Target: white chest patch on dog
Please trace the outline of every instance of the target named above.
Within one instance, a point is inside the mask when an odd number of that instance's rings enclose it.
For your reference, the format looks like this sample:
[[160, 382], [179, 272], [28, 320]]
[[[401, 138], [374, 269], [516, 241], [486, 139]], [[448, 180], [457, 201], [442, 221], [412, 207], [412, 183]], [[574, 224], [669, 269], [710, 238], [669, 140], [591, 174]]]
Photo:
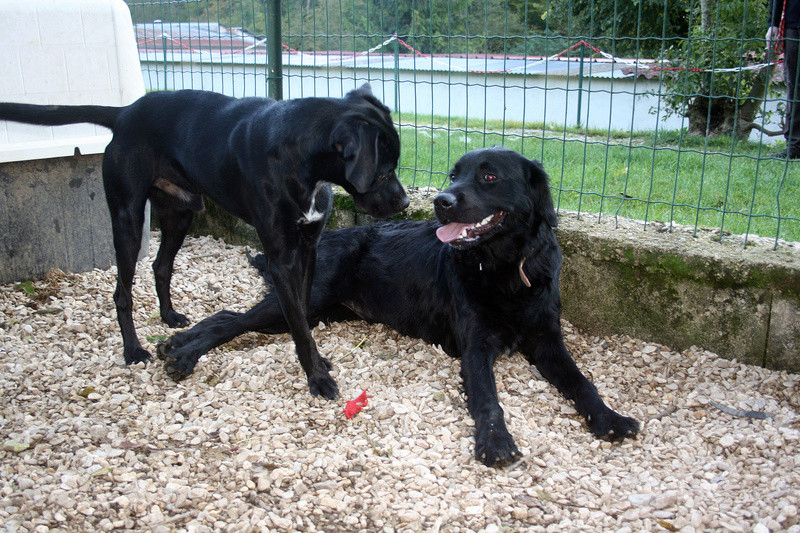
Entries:
[[306, 224], [316, 222], [322, 219], [323, 213], [319, 211], [313, 210], [313, 208], [306, 213], [304, 215], [298, 222]]
[[310, 205], [308, 211], [304, 213], [302, 218], [298, 219], [298, 224], [308, 224], [323, 220], [324, 212], [316, 210], [316, 196], [321, 188], [325, 185], [325, 182], [321, 181], [317, 183], [311, 196]]

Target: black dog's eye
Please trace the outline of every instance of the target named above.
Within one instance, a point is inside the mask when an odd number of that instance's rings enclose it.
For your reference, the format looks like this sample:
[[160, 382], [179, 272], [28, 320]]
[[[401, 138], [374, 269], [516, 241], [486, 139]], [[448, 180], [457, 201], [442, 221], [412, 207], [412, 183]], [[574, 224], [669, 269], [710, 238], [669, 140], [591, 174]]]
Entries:
[[497, 180], [498, 179], [495, 175], [491, 174], [487, 174], [484, 176], [484, 180], [487, 182], [493, 182]]
[[448, 177], [450, 181], [453, 181], [455, 178], [455, 173], [451, 172]]

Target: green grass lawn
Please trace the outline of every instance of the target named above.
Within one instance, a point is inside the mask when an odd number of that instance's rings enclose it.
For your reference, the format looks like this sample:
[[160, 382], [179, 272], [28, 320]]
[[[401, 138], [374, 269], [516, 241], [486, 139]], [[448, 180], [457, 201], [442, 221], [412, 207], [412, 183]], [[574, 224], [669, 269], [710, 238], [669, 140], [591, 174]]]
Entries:
[[632, 219], [720, 228], [732, 234], [752, 234], [800, 242], [800, 163], [769, 159], [765, 155], [778, 149], [747, 142], [733, 143], [730, 138], [705, 139], [672, 132], [635, 134], [615, 132], [558, 131], [554, 129], [517, 125], [458, 119], [436, 118], [414, 125], [403, 115], [400, 128], [402, 147], [400, 178], [408, 186], [442, 188], [449, 168], [467, 150], [500, 144], [542, 161], [550, 176], [554, 200], [559, 209], [619, 216]]

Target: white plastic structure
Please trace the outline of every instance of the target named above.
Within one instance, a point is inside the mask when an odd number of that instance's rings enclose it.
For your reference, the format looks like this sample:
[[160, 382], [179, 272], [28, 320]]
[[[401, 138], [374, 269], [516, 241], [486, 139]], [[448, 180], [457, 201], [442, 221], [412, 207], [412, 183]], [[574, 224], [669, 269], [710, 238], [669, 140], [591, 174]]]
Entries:
[[[129, 8], [122, 0], [1, 0], [0, 8], [0, 101], [45, 104], [72, 104], [127, 105], [144, 94], [144, 86]], [[111, 137], [109, 129], [86, 124], [46, 127], [0, 121], [0, 163], [75, 155], [76, 149], [82, 154], [102, 153]]]

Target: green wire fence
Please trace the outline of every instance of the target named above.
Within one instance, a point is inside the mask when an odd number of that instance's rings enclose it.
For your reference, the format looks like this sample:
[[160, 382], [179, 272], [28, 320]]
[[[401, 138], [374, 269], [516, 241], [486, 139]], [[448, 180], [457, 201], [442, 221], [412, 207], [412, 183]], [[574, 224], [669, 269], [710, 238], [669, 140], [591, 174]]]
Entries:
[[667, 0], [650, 3], [632, 0], [500, 1], [491, 0], [290, 0], [130, 0], [146, 86], [151, 90], [204, 89], [233, 95], [283, 97], [338, 96], [369, 81], [375, 94], [394, 112], [402, 140], [400, 177], [408, 187], [431, 192], [443, 187], [450, 165], [468, 149], [501, 144], [545, 163], [559, 210], [577, 212], [580, 216], [621, 217], [673, 227], [714, 228], [721, 239], [730, 234], [767, 237], [775, 242], [800, 240], [800, 162], [768, 157], [786, 147], [781, 132], [785, 103], [780, 56], [764, 47], [768, 6], [764, 0]]

